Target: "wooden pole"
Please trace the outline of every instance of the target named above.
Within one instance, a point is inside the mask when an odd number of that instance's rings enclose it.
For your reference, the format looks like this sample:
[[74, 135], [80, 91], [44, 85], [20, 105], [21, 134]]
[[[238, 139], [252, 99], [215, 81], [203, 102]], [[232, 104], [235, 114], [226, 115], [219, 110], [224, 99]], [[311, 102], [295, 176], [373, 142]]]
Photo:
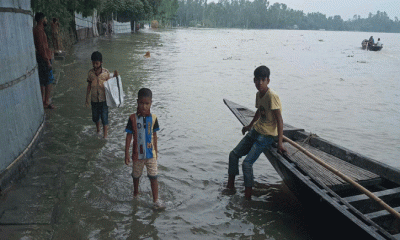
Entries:
[[289, 143], [296, 148], [315, 161], [319, 164], [321, 165], [343, 179], [357, 188], [369, 197], [377, 202], [389, 212], [397, 218], [400, 219], [400, 213], [395, 210], [392, 208], [382, 200], [358, 183], [342, 173], [326, 163], [296, 143], [290, 139], [284, 136], [283, 135], [283, 140]]

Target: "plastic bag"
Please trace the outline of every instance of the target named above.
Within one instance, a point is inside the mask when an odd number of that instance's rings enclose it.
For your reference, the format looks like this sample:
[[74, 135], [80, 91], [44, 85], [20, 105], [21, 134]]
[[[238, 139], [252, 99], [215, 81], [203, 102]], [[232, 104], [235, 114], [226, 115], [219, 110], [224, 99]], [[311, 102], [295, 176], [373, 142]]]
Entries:
[[107, 106], [110, 107], [122, 107], [124, 102], [124, 95], [122, 85], [121, 77], [119, 75], [118, 77], [114, 77], [104, 82], [105, 91]]

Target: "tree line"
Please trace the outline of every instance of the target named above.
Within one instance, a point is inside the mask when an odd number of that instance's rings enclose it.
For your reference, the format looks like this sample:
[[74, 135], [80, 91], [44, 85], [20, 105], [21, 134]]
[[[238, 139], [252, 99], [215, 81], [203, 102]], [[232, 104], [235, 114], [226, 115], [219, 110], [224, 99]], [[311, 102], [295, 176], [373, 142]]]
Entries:
[[362, 18], [358, 15], [354, 15], [352, 19], [344, 20], [338, 15], [328, 17], [324, 14], [317, 12], [309, 13], [305, 13], [301, 10], [296, 10], [289, 8], [286, 4], [276, 3], [270, 5], [267, 0], [256, 0], [252, 1], [246, 0], [223, 0], [208, 3], [207, 0], [179, 0], [179, 7], [174, 18], [170, 20], [175, 24], [181, 26], [197, 26], [221, 28], [239, 28], [262, 29], [290, 29], [317, 30], [321, 29], [339, 31], [364, 31], [387, 32], [400, 32], [400, 22], [396, 16], [394, 20], [390, 19], [386, 12], [377, 11], [376, 14], [369, 13], [368, 18]]
[[95, 9], [103, 22], [113, 18], [123, 22], [130, 21], [145, 21], [158, 20], [163, 26], [189, 26], [221, 28], [273, 29], [329, 30], [342, 31], [353, 31], [400, 32], [400, 22], [397, 17], [393, 20], [384, 12], [370, 13], [367, 18], [362, 18], [358, 15], [354, 15], [352, 19], [343, 20], [340, 15], [330, 16], [317, 12], [305, 13], [301, 10], [290, 9], [286, 4], [278, 3], [270, 5], [268, 0], [220, 0], [210, 3], [206, 0], [31, 0], [31, 5], [33, 12], [44, 12], [48, 18], [58, 17], [63, 31], [75, 31], [74, 12], [82, 13], [84, 17], [92, 15]]
[[[75, 30], [75, 12], [80, 13], [85, 17], [92, 16], [95, 10], [103, 23], [112, 19], [116, 19], [121, 22], [134, 21], [147, 21], [155, 19], [167, 23], [172, 19], [176, 18], [176, 14], [178, 7], [178, 0], [31, 0], [31, 8], [33, 13], [42, 12], [46, 15], [49, 23], [53, 17], [58, 18], [60, 23], [60, 30], [65, 42], [68, 37], [73, 42]], [[50, 29], [46, 29], [48, 37], [51, 35]]]

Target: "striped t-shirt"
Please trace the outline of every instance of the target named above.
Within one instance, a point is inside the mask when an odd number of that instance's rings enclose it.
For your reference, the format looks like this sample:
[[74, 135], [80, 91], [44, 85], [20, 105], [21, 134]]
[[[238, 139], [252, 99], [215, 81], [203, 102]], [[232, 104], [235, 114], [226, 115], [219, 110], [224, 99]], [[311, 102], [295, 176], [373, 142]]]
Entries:
[[157, 117], [153, 113], [149, 116], [143, 117], [145, 116], [139, 116], [136, 114], [133, 116], [136, 117], [136, 129], [133, 129], [131, 118], [129, 118], [125, 131], [129, 133], [133, 134], [137, 128], [137, 145], [138, 159], [148, 159], [156, 157], [156, 153], [153, 144], [153, 133], [160, 130]]

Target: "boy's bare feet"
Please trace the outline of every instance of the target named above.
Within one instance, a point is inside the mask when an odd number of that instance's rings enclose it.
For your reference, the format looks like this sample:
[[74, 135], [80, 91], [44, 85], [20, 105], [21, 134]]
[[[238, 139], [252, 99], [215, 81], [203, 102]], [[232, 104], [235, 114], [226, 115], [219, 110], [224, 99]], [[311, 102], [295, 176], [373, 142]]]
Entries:
[[160, 200], [157, 200], [156, 203], [155, 201], [153, 206], [155, 210], [164, 210], [166, 208], [164, 203]]
[[245, 187], [245, 199], [249, 201], [251, 200], [252, 191], [252, 187]]
[[52, 104], [47, 104], [49, 105], [44, 105], [44, 108], [47, 109], [55, 109], [55, 106]]
[[97, 122], [96, 125], [96, 130], [99, 135], [101, 130], [100, 127], [100, 122]]
[[105, 125], [103, 126], [104, 138], [107, 138], [108, 134], [108, 125]]

